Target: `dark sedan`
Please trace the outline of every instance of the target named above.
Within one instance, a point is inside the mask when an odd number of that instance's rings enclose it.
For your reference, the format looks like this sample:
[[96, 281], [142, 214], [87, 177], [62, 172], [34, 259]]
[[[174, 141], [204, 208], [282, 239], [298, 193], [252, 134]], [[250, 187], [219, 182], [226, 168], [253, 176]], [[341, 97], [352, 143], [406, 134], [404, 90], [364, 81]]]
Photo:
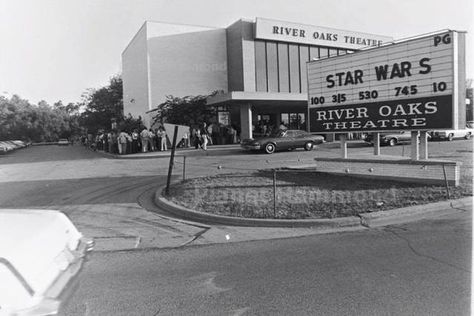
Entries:
[[[394, 146], [400, 143], [407, 143], [411, 142], [411, 132], [409, 131], [400, 131], [402, 132], [386, 133], [380, 133], [380, 145], [384, 146], [382, 145]], [[373, 145], [374, 144], [373, 135], [374, 134], [368, 134], [364, 141]]]
[[255, 139], [244, 139], [241, 143], [241, 147], [247, 150], [252, 150], [263, 151], [268, 154], [271, 154], [278, 150], [292, 150], [298, 148], [303, 148], [307, 151], [313, 150], [314, 146], [324, 142], [324, 137], [319, 135], [313, 135], [307, 132], [299, 130], [278, 130], [268, 136]]

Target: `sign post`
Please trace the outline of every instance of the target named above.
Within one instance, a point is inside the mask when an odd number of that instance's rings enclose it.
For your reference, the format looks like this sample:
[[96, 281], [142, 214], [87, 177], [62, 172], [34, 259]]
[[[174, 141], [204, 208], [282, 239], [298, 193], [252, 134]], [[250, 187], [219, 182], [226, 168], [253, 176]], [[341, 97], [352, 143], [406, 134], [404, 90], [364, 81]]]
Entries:
[[428, 134], [426, 131], [422, 131], [421, 133], [420, 131], [420, 159], [424, 160], [428, 159]]
[[380, 133], [376, 132], [374, 133], [373, 133], [374, 151], [374, 155], [379, 156], [380, 154]]
[[340, 134], [340, 143], [341, 153], [341, 157], [345, 159], [348, 157], [347, 152], [347, 134]]
[[169, 168], [168, 172], [167, 183], [165, 191], [166, 195], [169, 195], [169, 189], [171, 180], [173, 165], [174, 167], [174, 160], [175, 154], [176, 144], [178, 132], [179, 125], [175, 125], [174, 129], [173, 138], [172, 144], [171, 153], [169, 164]]
[[419, 160], [419, 132], [417, 131], [411, 131], [411, 159], [415, 161]]

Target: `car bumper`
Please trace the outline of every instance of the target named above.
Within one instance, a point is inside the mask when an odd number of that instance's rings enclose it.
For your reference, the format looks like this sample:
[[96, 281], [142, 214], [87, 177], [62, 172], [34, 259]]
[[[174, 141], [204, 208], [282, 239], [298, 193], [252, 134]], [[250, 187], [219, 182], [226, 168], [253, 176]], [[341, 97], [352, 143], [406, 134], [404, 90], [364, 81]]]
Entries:
[[[380, 139], [380, 145], [388, 145], [389, 143], [389, 141], [385, 139]], [[364, 140], [367, 144], [368, 143], [372, 145], [374, 145], [374, 141], [371, 139], [366, 139]]]
[[261, 145], [241, 145], [242, 148], [246, 150], [259, 150], [261, 149]]

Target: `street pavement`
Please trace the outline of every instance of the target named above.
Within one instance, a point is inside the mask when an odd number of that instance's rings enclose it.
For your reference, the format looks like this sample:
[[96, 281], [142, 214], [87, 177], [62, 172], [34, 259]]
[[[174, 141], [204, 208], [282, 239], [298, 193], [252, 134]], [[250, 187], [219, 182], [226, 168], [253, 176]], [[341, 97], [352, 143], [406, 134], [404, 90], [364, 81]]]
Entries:
[[152, 249], [130, 252], [93, 253], [81, 276], [81, 284], [73, 298], [64, 309], [64, 315], [276, 315], [470, 315], [471, 253], [472, 236], [471, 229], [472, 213], [467, 210], [433, 219], [354, 232], [342, 232], [293, 238], [234, 243], [224, 243], [169, 249]]
[[[169, 163], [165, 156], [142, 159], [112, 159], [79, 146], [62, 147], [46, 146], [30, 148], [0, 157], [0, 207], [58, 209], [64, 211], [86, 236], [95, 238], [97, 245], [83, 271], [78, 288], [63, 310], [64, 315], [374, 315], [469, 315], [471, 292], [472, 207], [455, 207], [445, 214], [416, 221], [373, 228], [358, 227], [354, 230], [322, 231], [310, 228], [267, 228], [208, 225], [183, 221], [169, 216], [153, 205], [153, 196], [157, 188], [165, 184]], [[316, 157], [338, 157], [337, 145], [327, 144], [312, 152], [296, 151], [268, 155], [244, 153], [236, 149], [217, 148], [207, 151], [190, 151], [186, 159], [186, 177], [250, 171], [258, 169], [310, 163]], [[472, 173], [472, 141], [461, 141], [449, 143], [430, 143], [434, 158], [455, 159], [463, 162], [462, 173]], [[374, 150], [361, 143], [352, 143], [349, 154], [366, 154]], [[176, 161], [173, 180], [178, 181], [183, 177], [182, 155]], [[385, 154], [410, 154], [400, 146], [382, 149]]]
[[[135, 154], [133, 158], [117, 159], [76, 145], [67, 147], [51, 146], [35, 146], [0, 157], [0, 207], [52, 209], [58, 209], [66, 213], [84, 234], [96, 240], [96, 251], [132, 250], [152, 247], [159, 248], [180, 247], [191, 244], [238, 242], [252, 240], [293, 237], [324, 233], [332, 231], [309, 228], [269, 228], [228, 226], [193, 223], [174, 218], [153, 205], [153, 197], [156, 189], [166, 184], [169, 152], [158, 152]], [[192, 177], [225, 173], [247, 172], [260, 169], [309, 164], [316, 157], [335, 157], [339, 154], [337, 144], [323, 144], [312, 152], [298, 151], [277, 153], [273, 155], [251, 154], [244, 152], [237, 146], [211, 146], [207, 152], [193, 149], [180, 150], [176, 161], [173, 180], [178, 181], [183, 178], [184, 155], [186, 159], [185, 177]], [[462, 172], [472, 172], [472, 141], [462, 141], [449, 143], [430, 143], [433, 156], [442, 158], [448, 154], [453, 158], [464, 162]], [[349, 145], [351, 155], [368, 154], [374, 149], [356, 140]], [[397, 154], [401, 151], [408, 156], [402, 146], [384, 149], [387, 154]]]

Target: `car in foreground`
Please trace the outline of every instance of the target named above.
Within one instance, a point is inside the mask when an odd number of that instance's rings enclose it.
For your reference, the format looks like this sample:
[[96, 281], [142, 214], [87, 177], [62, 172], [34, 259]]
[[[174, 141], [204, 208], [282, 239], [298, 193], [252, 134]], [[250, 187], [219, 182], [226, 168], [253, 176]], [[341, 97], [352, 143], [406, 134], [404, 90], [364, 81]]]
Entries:
[[57, 145], [62, 146], [68, 146], [69, 144], [69, 143], [68, 139], [59, 139], [59, 142], [58, 140]]
[[86, 259], [87, 254], [93, 247], [93, 240], [84, 237], [64, 214], [55, 210], [7, 209], [0, 209], [0, 315], [53, 315], [57, 314], [61, 304], [74, 288], [73, 284], [77, 281], [77, 277]]
[[[401, 143], [410, 143], [411, 141], [411, 132], [409, 131], [399, 131], [401, 132], [391, 133], [380, 133], [380, 145], [383, 146], [394, 146]], [[374, 143], [373, 134], [369, 134], [365, 137], [364, 141], [373, 145]]]
[[455, 139], [469, 139], [473, 136], [474, 132], [474, 129], [470, 128], [469, 128], [464, 129], [442, 130], [437, 130], [430, 132], [431, 138], [431, 140], [444, 140], [451, 141]]
[[277, 130], [268, 136], [252, 139], [244, 139], [241, 143], [241, 147], [246, 150], [257, 151], [263, 151], [268, 154], [272, 154], [276, 151], [287, 150], [293, 150], [297, 148], [302, 148], [310, 152], [315, 146], [324, 142], [324, 137], [320, 135], [314, 135], [302, 130]]

